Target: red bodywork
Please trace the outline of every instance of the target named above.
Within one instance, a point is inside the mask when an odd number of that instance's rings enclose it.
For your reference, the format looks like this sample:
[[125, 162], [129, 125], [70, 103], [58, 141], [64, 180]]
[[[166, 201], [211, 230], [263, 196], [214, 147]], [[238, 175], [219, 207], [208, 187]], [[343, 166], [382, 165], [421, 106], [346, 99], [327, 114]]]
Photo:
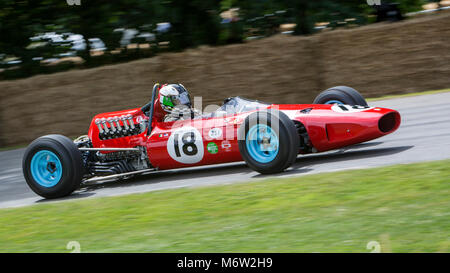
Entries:
[[[129, 110], [99, 114], [92, 120], [88, 134], [94, 148], [110, 148], [114, 147], [129, 148], [140, 146], [146, 146], [149, 160], [153, 167], [160, 169], [169, 169], [241, 161], [242, 158], [238, 148], [237, 133], [239, 126], [251, 112], [232, 114], [226, 116], [173, 122], [159, 122], [160, 117], [155, 117], [152, 122], [153, 129], [149, 137], [146, 131], [137, 135], [104, 140], [99, 139], [99, 130], [94, 121], [99, 118], [106, 118], [131, 114], [136, 125], [149, 118], [138, 108]], [[337, 105], [307, 104], [292, 104], [290, 105], [271, 105], [267, 108], [276, 108], [286, 114], [293, 120], [301, 122], [306, 128], [312, 145], [318, 153], [371, 140], [393, 132], [400, 126], [400, 116], [398, 112], [390, 109], [374, 107], [340, 112]], [[198, 144], [198, 153], [195, 159], [187, 157], [179, 159], [175, 156], [172, 147], [179, 132], [183, 132], [183, 127], [198, 132], [197, 140]], [[221, 131], [221, 137], [210, 136], [212, 128], [214, 132]], [[214, 149], [216, 144], [218, 149]], [[213, 149], [208, 149], [211, 145]]]

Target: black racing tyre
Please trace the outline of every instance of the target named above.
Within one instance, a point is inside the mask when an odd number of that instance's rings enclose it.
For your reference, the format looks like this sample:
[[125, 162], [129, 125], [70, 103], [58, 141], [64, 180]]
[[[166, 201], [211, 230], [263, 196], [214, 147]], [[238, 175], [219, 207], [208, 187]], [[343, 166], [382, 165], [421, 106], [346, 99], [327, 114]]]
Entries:
[[238, 143], [240, 152], [247, 165], [252, 169], [263, 174], [268, 174], [281, 172], [292, 165], [295, 161], [297, 157], [299, 149], [299, 136], [293, 122], [287, 115], [282, 112], [273, 110], [261, 111], [255, 112], [246, 117], [245, 121], [241, 125], [238, 130]]
[[344, 86], [337, 86], [328, 89], [320, 93], [315, 99], [313, 103], [316, 104], [334, 104], [334, 103], [350, 105], [355, 105], [368, 106], [367, 102], [361, 94], [356, 90], [350, 87]]
[[72, 140], [64, 136], [55, 134], [41, 137], [33, 141], [28, 147], [25, 152], [22, 163], [24, 177], [30, 188], [37, 194], [45, 198], [52, 199], [66, 196], [70, 194], [79, 187], [84, 173], [82, 157], [80, 152]]

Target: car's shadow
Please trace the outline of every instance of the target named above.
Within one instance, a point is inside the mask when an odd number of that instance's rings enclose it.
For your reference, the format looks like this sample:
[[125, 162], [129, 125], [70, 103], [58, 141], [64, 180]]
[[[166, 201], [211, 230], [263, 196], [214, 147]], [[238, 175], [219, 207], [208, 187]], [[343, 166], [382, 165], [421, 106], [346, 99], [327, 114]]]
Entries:
[[[98, 190], [104, 189], [111, 190], [109, 189], [126, 188], [135, 186], [156, 185], [164, 185], [164, 183], [182, 182], [187, 179], [194, 179], [197, 181], [203, 181], [207, 184], [218, 177], [234, 175], [230, 182], [239, 180], [239, 176], [243, 176], [242, 180], [249, 179], [248, 173], [256, 173], [249, 178], [279, 177], [290, 175], [305, 174], [314, 171], [313, 165], [330, 163], [338, 161], [357, 160], [361, 160], [367, 158], [371, 158], [396, 154], [412, 148], [413, 146], [403, 146], [380, 148], [369, 148], [383, 143], [381, 142], [370, 142], [356, 145], [346, 148], [325, 153], [321, 153], [299, 156], [293, 166], [283, 173], [272, 175], [264, 175], [258, 174], [246, 166], [245, 162], [240, 162], [228, 164], [214, 165], [204, 167], [190, 168], [162, 171], [127, 179], [117, 180], [112, 180], [85, 184], [77, 191], [67, 197], [55, 200], [66, 200], [83, 198], [95, 195]], [[37, 202], [46, 202], [51, 201], [43, 199]]]
[[48, 203], [58, 201], [67, 200], [71, 200], [80, 199], [92, 196], [96, 195], [95, 194], [94, 192], [88, 192], [80, 191], [76, 191], [70, 195], [62, 198], [52, 199], [41, 199], [36, 201], [35, 203]]

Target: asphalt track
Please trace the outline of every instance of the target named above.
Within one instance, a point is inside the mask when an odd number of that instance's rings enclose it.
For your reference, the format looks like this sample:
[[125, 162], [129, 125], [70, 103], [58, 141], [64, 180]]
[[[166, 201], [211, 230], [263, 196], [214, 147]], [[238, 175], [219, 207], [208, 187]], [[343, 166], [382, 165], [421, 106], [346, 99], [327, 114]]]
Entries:
[[370, 102], [371, 106], [387, 107], [398, 110], [402, 117], [402, 123], [400, 127], [395, 133], [375, 140], [350, 147], [325, 153], [299, 156], [296, 163], [284, 173], [268, 176], [261, 175], [246, 167], [243, 162], [203, 167], [190, 168], [160, 172], [121, 181], [112, 181], [92, 183], [84, 186], [69, 197], [57, 200], [45, 200], [33, 193], [26, 184], [22, 175], [21, 162], [24, 149], [20, 149], [0, 152], [0, 208], [22, 206], [50, 202], [127, 194], [167, 189], [236, 183], [274, 177], [298, 176], [302, 175], [351, 169], [357, 169], [399, 164], [445, 159], [450, 158], [450, 93], [435, 94], [376, 101]]

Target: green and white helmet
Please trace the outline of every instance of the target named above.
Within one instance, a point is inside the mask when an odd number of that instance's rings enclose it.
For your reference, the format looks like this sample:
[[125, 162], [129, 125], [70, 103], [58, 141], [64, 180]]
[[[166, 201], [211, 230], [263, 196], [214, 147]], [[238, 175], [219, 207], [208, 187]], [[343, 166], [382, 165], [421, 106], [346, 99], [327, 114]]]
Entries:
[[170, 114], [173, 110], [175, 108], [183, 105], [189, 108], [192, 106], [190, 97], [189, 93], [185, 87], [181, 84], [169, 84], [162, 87], [159, 91], [159, 99], [162, 109], [166, 112]]

